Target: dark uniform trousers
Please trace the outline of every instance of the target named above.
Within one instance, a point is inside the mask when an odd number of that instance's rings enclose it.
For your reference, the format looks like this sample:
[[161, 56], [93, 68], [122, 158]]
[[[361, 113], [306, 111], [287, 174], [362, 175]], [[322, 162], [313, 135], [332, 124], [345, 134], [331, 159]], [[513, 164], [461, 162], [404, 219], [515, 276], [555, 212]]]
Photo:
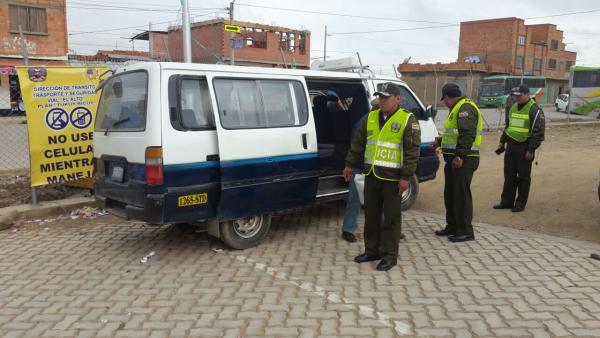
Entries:
[[[401, 233], [401, 203], [402, 199], [399, 193], [398, 182], [382, 180], [371, 174], [365, 177], [364, 197], [365, 205], [365, 226], [364, 231], [365, 247], [365, 254], [372, 256], [378, 256], [391, 262], [397, 262], [399, 244]], [[382, 213], [383, 208], [383, 223], [381, 219]]]
[[479, 157], [463, 157], [463, 166], [459, 169], [452, 169], [451, 163], [454, 156], [445, 156], [445, 165], [444, 170], [445, 180], [444, 199], [446, 211], [447, 228], [457, 235], [474, 235], [472, 223], [473, 213], [473, 207], [472, 196], [470, 186], [474, 172], [476, 171], [479, 165]]
[[[525, 155], [528, 149], [528, 142], [519, 143], [511, 139], [507, 143], [506, 151], [504, 159], [504, 182], [503, 191], [501, 197], [501, 204], [506, 206], [525, 207], [527, 202], [530, 189], [531, 179], [532, 161], [525, 160]], [[518, 197], [514, 200], [518, 189]]]

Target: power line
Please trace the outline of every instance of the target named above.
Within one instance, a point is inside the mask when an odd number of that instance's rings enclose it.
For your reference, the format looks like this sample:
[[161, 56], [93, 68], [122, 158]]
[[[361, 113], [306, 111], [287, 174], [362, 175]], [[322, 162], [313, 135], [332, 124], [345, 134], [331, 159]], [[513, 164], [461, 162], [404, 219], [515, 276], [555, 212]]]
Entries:
[[[147, 28], [148, 26], [146, 23], [145, 25], [141, 25], [124, 27], [110, 29], [91, 31], [85, 31], [75, 32], [69, 33], [69, 36], [87, 34], [101, 33], [115, 31], [131, 29], [140, 28]], [[218, 13], [221, 11], [216, 11], [214, 12], [202, 15], [197, 15], [191, 17], [193, 18], [202, 17], [206, 16], [210, 16]], [[170, 21], [166, 21], [153, 23], [155, 25], [172, 23], [172, 22], [176, 20], [168, 20]]]
[[[76, 4], [74, 5], [69, 5], [68, 8], [75, 9], [84, 9], [104, 11], [110, 11], [133, 12], [160, 12], [162, 13], [167, 12], [174, 13], [178, 13], [179, 11], [178, 9], [166, 8], [150, 8], [134, 7], [118, 6], [96, 5], [82, 5]], [[205, 11], [208, 9], [199, 9], [191, 11], [195, 13]], [[226, 9], [219, 9], [224, 11]]]
[[[69, 1], [70, 4], [87, 5], [87, 6], [91, 5], [95, 6], [106, 5], [106, 7], [125, 7], [122, 5], [131, 5], [138, 6], [141, 4], [138, 2], [123, 2], [119, 1], [115, 2], [109, 1], [103, 0], [105, 1], [93, 1], [78, 0], [74, 1]], [[143, 5], [145, 7], [150, 6], [164, 8], [173, 9], [177, 10], [178, 6], [165, 6], [165, 3], [157, 4], [144, 2]], [[190, 7], [190, 9], [199, 10], [214, 10], [223, 9], [220, 7]]]
[[240, 3], [236, 2], [235, 4], [239, 6], [253, 7], [255, 8], [270, 9], [284, 11], [289, 11], [297, 13], [303, 13], [324, 15], [344, 17], [365, 19], [369, 19], [395, 21], [400, 21], [420, 23], [445, 24], [449, 24], [446, 22], [439, 22], [420, 20], [416, 20], [400, 18], [380, 17], [363, 16], [340, 13], [327, 12], [313, 11], [298, 9], [276, 7], [255, 5], [244, 3]]
[[592, 10], [584, 11], [572, 12], [562, 13], [544, 16], [532, 17], [525, 18], [523, 19], [529, 20], [545, 18], [555, 17], [568, 16], [570, 15], [585, 14], [597, 12], [600, 12], [600, 9], [596, 9]]
[[402, 28], [396, 29], [383, 30], [369, 31], [361, 31], [351, 32], [335, 33], [331, 33], [329, 34], [330, 36], [339, 35], [362, 34], [379, 33], [391, 32], [406, 31], [418, 30], [431, 29], [442, 28], [459, 26], [459, 24], [450, 24], [448, 25], [429, 26], [423, 27]]

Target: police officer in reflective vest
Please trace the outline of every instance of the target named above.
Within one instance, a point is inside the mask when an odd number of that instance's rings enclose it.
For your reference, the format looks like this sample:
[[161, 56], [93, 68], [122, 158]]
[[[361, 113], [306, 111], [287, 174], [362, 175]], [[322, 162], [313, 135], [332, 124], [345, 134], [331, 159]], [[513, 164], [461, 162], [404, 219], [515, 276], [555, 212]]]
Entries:
[[525, 84], [512, 89], [512, 95], [515, 101], [506, 117], [506, 126], [502, 135], [497, 153], [506, 149], [504, 160], [504, 184], [500, 204], [494, 205], [494, 209], [510, 209], [514, 212], [520, 212], [524, 210], [527, 202], [530, 189], [532, 163], [535, 155], [535, 151], [541, 144], [544, 139], [545, 127], [545, 118], [542, 110], [530, 95], [529, 89]]
[[475, 240], [472, 223], [473, 213], [472, 198], [470, 186], [473, 175], [479, 165], [479, 156], [482, 137], [483, 118], [479, 109], [473, 101], [463, 96], [460, 89], [456, 84], [448, 83], [442, 89], [442, 100], [449, 109], [448, 117], [445, 121], [441, 139], [436, 140], [436, 147], [440, 142], [445, 162], [444, 172], [445, 178], [444, 197], [447, 224], [445, 228], [434, 232], [439, 236], [448, 236], [449, 241], [459, 242]]
[[401, 88], [390, 81], [381, 85], [375, 95], [379, 96], [379, 108], [369, 113], [364, 125], [358, 127], [347, 156], [344, 177], [347, 182], [351, 176], [351, 168], [364, 161], [365, 175], [364, 199], [365, 219], [364, 234], [365, 252], [355, 257], [354, 261], [358, 263], [380, 260], [376, 268], [380, 271], [386, 271], [397, 265], [399, 241], [401, 236], [401, 193], [409, 189], [409, 180], [414, 175], [420, 151], [420, 130], [418, 121], [412, 114], [400, 107], [401, 95]]

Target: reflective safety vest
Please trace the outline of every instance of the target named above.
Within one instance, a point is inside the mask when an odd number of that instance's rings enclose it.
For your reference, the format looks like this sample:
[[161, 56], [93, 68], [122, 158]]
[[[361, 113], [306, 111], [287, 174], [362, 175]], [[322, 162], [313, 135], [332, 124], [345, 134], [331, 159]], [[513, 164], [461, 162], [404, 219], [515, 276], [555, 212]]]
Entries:
[[409, 113], [400, 107], [384, 124], [381, 129], [379, 125], [379, 119], [380, 109], [369, 112], [367, 123], [367, 142], [364, 156], [365, 170], [366, 176], [372, 173], [379, 179], [391, 181], [399, 181], [401, 177], [401, 171], [403, 164], [403, 140], [405, 128], [412, 113]]
[[479, 152], [482, 140], [483, 120], [481, 112], [475, 103], [471, 100], [467, 98], [464, 98], [455, 104], [444, 123], [444, 130], [442, 133], [442, 142], [441, 146], [443, 154], [455, 155], [458, 142], [458, 137], [459, 133], [458, 128], [458, 118], [460, 108], [465, 104], [470, 104], [476, 109], [478, 116], [478, 121], [475, 140], [467, 153], [467, 156], [480, 156]]
[[530, 135], [530, 121], [529, 112], [531, 108], [535, 103], [531, 98], [523, 108], [519, 110], [517, 103], [513, 104], [509, 112], [509, 125], [506, 131], [507, 136], [518, 142], [526, 142]]

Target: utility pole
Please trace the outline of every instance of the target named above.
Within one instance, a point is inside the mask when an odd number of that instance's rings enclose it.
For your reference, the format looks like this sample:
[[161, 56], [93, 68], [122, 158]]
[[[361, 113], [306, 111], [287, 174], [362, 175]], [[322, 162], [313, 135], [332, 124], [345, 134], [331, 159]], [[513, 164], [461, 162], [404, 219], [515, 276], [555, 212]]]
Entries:
[[[28, 66], [29, 64], [29, 60], [28, 51], [24, 36], [21, 25], [18, 26], [19, 34], [20, 45], [22, 49], [24, 66]], [[31, 187], [31, 196], [32, 204], [37, 204], [37, 192], [35, 187]]]
[[152, 59], [153, 57], [153, 45], [152, 36], [153, 38], [152, 29], [153, 29], [152, 24], [150, 21], [149, 24], [148, 36], [149, 44], [149, 54]]
[[189, 4], [188, 0], [180, 0], [182, 5], [183, 13], [182, 25], [183, 39], [183, 57], [185, 63], [192, 63], [191, 46], [191, 34], [190, 23], [189, 8]]
[[326, 58], [327, 44], [327, 25], [325, 25], [324, 43], [324, 50], [323, 61], [326, 62]]
[[[231, 50], [230, 59], [230, 64], [233, 65], [235, 64], [235, 53], [234, 36], [235, 32], [230, 32], [230, 46]], [[234, 4], [235, 0], [233, 0], [230, 4], [229, 8], [230, 20], [230, 24], [233, 25], [234, 15]]]
[[26, 65], [26, 67], [29, 63], [28, 51], [27, 46], [25, 41], [24, 36], [22, 29], [22, 28], [19, 24], [19, 34], [20, 40], [19, 38], [21, 49], [22, 47], [24, 65]]

